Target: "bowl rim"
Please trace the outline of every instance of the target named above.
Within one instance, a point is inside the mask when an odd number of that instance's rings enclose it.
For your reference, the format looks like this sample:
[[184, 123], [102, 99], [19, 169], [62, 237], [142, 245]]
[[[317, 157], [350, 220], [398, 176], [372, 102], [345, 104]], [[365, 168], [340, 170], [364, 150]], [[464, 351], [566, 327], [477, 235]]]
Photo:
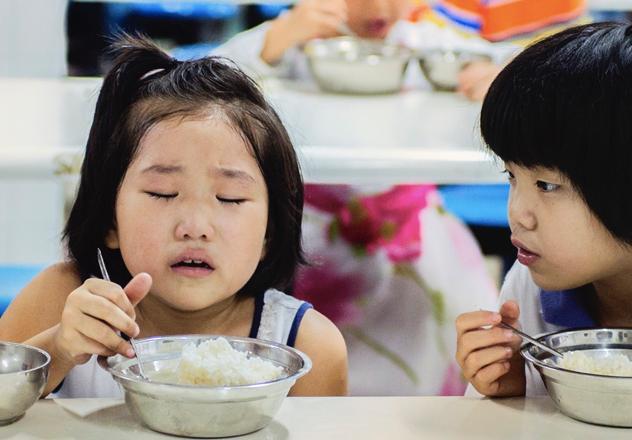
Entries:
[[38, 366], [25, 370], [21, 370], [13, 372], [0, 373], [0, 375], [5, 376], [13, 374], [21, 374], [33, 372], [46, 367], [51, 363], [51, 358], [50, 354], [46, 351], [38, 347], [33, 346], [28, 344], [20, 343], [5, 341], [0, 341], [0, 345], [17, 346], [34, 350], [44, 355], [45, 357], [45, 362]]
[[[290, 352], [296, 355], [302, 360], [303, 364], [299, 370], [292, 374], [287, 376], [272, 380], [250, 384], [227, 386], [216, 386], [189, 384], [180, 384], [155, 380], [146, 380], [139, 377], [132, 377], [123, 374], [110, 366], [110, 359], [123, 356], [119, 354], [107, 357], [103, 356], [98, 356], [97, 363], [114, 377], [122, 382], [138, 383], [143, 384], [152, 383], [157, 385], [183, 389], [208, 390], [218, 391], [241, 389], [239, 390], [262, 388], [274, 384], [292, 380], [296, 380], [308, 373], [312, 367], [312, 361], [305, 353], [293, 347], [273, 341], [263, 339], [217, 334], [178, 334], [180, 335], [157, 336], [153, 336], [145, 338], [134, 338], [135, 344], [163, 339], [191, 339], [196, 338], [213, 339], [222, 338], [244, 342], [255, 342], [261, 344], [273, 346]], [[130, 361], [134, 359], [126, 359]]]
[[348, 41], [354, 43], [374, 44], [386, 47], [397, 49], [397, 53], [387, 57], [388, 59], [404, 58], [408, 61], [415, 58], [415, 52], [412, 48], [399, 44], [376, 38], [366, 38], [354, 37], [346, 35], [337, 36], [328, 38], [315, 38], [310, 40], [303, 45], [302, 51], [306, 54], [309, 59], [317, 58], [318, 59], [323, 59], [328, 57], [312, 56], [310, 47], [320, 44], [323, 44], [328, 46], [340, 41]]
[[[530, 349], [535, 346], [532, 343], [528, 342], [521, 347], [520, 352], [521, 356], [526, 360], [541, 368], [554, 370], [567, 373], [597, 378], [616, 379], [632, 379], [632, 376], [622, 376], [591, 373], [568, 369], [551, 364], [548, 364], [536, 358], [530, 353]], [[559, 335], [566, 333], [570, 333], [590, 331], [625, 331], [632, 332], [632, 327], [582, 327], [580, 328], [564, 329], [535, 336], [535, 339], [541, 342], [547, 337]]]

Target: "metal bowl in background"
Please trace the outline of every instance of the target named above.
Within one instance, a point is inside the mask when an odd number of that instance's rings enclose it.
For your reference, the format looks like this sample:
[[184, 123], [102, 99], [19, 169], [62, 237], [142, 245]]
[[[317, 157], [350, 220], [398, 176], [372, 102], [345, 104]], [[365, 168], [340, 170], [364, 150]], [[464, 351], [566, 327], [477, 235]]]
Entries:
[[[632, 377], [608, 376], [579, 372], [561, 368], [556, 365], [554, 356], [529, 343], [520, 350], [525, 360], [534, 366], [540, 374], [550, 396], [560, 410], [567, 415], [578, 420], [596, 424], [623, 427], [632, 427]], [[593, 357], [602, 358], [622, 353], [632, 360], [632, 329], [595, 328], [564, 331], [543, 335], [537, 339], [562, 352], [573, 351], [582, 351]]]
[[308, 42], [304, 49], [311, 72], [320, 88], [325, 91], [337, 93], [358, 94], [378, 94], [395, 93], [401, 89], [405, 71], [412, 54], [410, 50], [400, 46], [376, 40], [369, 40], [345, 36], [327, 39], [318, 39]]
[[465, 51], [436, 49], [423, 52], [419, 56], [419, 61], [421, 69], [428, 80], [435, 90], [452, 91], [456, 89], [458, 85], [458, 76], [462, 69], [469, 64], [476, 61], [491, 61], [491, 56], [484, 54]]
[[49, 354], [38, 348], [22, 344], [6, 342], [0, 342], [0, 426], [9, 424], [21, 418], [24, 414], [40, 397], [47, 381], [50, 358]]
[[236, 349], [267, 360], [284, 369], [284, 375], [277, 380], [249, 385], [218, 387], [178, 384], [161, 379], [176, 369], [184, 346], [192, 342], [197, 345], [209, 339], [216, 339], [218, 335], [183, 335], [179, 336], [154, 337], [134, 340], [141, 355], [143, 372], [151, 379], [147, 382], [140, 377], [136, 359], [129, 359], [120, 355], [99, 359], [100, 365], [112, 374], [115, 380], [121, 384], [124, 390], [126, 403], [136, 417], [150, 428], [156, 431], [187, 437], [221, 437], [243, 435], [263, 428], [272, 420], [290, 389], [296, 381], [311, 369], [311, 361], [306, 355], [295, 349], [281, 344], [249, 338], [222, 336]]

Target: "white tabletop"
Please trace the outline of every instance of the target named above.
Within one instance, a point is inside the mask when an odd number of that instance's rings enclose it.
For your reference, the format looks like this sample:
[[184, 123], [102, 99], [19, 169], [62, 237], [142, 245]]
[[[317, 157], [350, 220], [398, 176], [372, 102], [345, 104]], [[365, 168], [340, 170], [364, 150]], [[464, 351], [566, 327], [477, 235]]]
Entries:
[[[416, 89], [405, 90], [397, 94], [377, 96], [352, 96], [320, 93], [314, 85], [287, 81], [267, 80], [263, 85], [264, 92], [279, 113], [295, 143], [306, 181], [316, 183], [357, 183], [380, 184], [432, 182], [437, 183], [503, 182], [499, 168], [482, 149], [477, 124], [481, 104], [469, 102], [458, 94]], [[0, 177], [51, 177], [57, 167], [54, 159], [69, 152], [81, 154], [88, 132], [100, 83], [100, 79], [34, 79], [2, 78], [0, 82]]]
[[480, 104], [469, 101], [456, 93], [440, 92], [411, 88], [396, 94], [371, 96], [336, 95], [320, 92], [314, 84], [268, 80], [263, 85], [264, 91], [279, 113], [297, 147], [306, 181], [322, 183], [413, 183], [424, 182], [447, 183], [483, 183], [504, 181], [499, 167], [483, 149], [478, 126]]
[[[629, 439], [632, 432], [628, 429], [602, 427], [578, 422], [561, 414], [548, 397], [542, 398], [483, 399], [459, 397], [349, 397], [345, 398], [287, 398], [273, 422], [261, 431], [238, 438], [249, 439], [345, 440], [366, 439], [407, 440], [411, 439], [546, 439]], [[82, 417], [70, 413], [51, 400], [44, 400], [36, 403], [19, 422], [0, 428], [0, 437], [14, 439], [84, 439], [88, 438], [131, 439], [170, 438], [149, 430], [133, 419], [125, 405], [121, 403]], [[97, 399], [97, 403], [110, 401]]]

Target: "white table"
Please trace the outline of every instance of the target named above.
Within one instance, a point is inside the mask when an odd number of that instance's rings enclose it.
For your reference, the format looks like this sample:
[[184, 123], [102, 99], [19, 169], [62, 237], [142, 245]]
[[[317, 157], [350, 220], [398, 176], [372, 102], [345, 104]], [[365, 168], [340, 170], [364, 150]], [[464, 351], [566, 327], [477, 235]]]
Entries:
[[[632, 431], [628, 429], [603, 427], [582, 423], [569, 418], [560, 413], [549, 398], [482, 399], [459, 397], [349, 397], [345, 398], [287, 398], [273, 422], [261, 431], [239, 438], [248, 439], [346, 440], [367, 439], [405, 440], [434, 439], [574, 439], [629, 439]], [[122, 404], [102, 410], [82, 418], [63, 409], [53, 401], [45, 400], [36, 403], [20, 421], [0, 429], [0, 437], [7, 439], [129, 439], [174, 438], [150, 431], [131, 417], [126, 406]]]
[[322, 183], [375, 183], [382, 184], [427, 182], [442, 183], [485, 183], [502, 181], [500, 170], [483, 149], [478, 129], [480, 104], [471, 102], [456, 94], [416, 89], [406, 90], [398, 94], [375, 96], [358, 96], [327, 94], [320, 92], [315, 85], [269, 80], [263, 86], [265, 92], [281, 116], [297, 147], [306, 181]]

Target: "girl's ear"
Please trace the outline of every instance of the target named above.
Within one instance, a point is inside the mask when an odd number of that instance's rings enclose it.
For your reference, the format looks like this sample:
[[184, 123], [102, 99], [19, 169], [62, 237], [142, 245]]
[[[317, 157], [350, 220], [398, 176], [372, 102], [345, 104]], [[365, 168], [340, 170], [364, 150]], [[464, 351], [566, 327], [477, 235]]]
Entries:
[[116, 228], [114, 228], [109, 230], [105, 238], [105, 245], [110, 249], [119, 249], [120, 247], [118, 236], [118, 234]]

